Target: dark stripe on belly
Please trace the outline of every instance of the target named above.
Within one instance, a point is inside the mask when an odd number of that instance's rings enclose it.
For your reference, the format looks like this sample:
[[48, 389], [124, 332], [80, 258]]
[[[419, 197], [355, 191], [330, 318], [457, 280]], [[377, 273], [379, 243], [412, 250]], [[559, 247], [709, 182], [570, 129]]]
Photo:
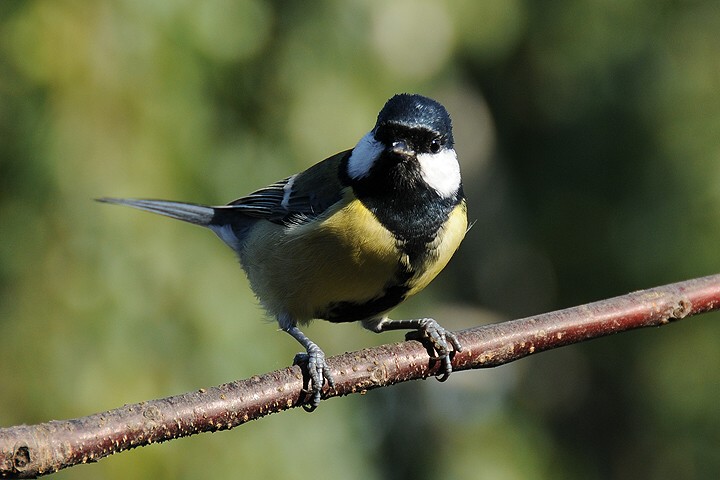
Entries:
[[396, 285], [386, 288], [382, 296], [373, 299], [366, 302], [360, 303], [347, 301], [333, 302], [325, 309], [316, 314], [316, 318], [322, 319], [337, 323], [344, 322], [352, 322], [372, 318], [391, 309], [403, 301], [409, 289], [406, 285]]

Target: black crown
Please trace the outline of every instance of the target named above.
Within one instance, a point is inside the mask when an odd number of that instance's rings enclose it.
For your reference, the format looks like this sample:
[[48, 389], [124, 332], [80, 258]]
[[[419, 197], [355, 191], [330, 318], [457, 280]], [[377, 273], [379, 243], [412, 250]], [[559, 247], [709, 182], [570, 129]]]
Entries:
[[450, 116], [443, 105], [432, 99], [416, 94], [403, 93], [394, 96], [388, 100], [380, 112], [377, 119], [376, 128], [388, 124], [398, 124], [410, 128], [420, 128], [430, 130], [442, 136], [446, 141], [446, 145], [451, 147], [454, 143]]

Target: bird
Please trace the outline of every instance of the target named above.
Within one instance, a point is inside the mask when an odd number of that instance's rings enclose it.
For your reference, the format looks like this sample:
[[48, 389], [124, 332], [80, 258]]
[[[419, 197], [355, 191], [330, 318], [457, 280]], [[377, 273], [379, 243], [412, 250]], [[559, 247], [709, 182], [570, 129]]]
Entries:
[[313, 411], [320, 403], [324, 384], [334, 388], [334, 380], [323, 350], [299, 329], [316, 318], [333, 322], [360, 322], [364, 328], [377, 333], [400, 329], [412, 330], [432, 347], [435, 361], [441, 362], [437, 379], [445, 380], [452, 371], [451, 354], [463, 350], [457, 336], [431, 318], [392, 320], [387, 315], [395, 306], [424, 289], [448, 263], [468, 231], [467, 208], [449, 113], [441, 103], [419, 94], [400, 93], [391, 97], [380, 110], [375, 125], [354, 147], [336, 154], [304, 170], [225, 205], [216, 206], [161, 200], [99, 197], [100, 202], [125, 205], [209, 228], [237, 254], [255, 295], [268, 314], [276, 319], [280, 328], [299, 342], [306, 351], [297, 355], [294, 362], [307, 369], [306, 410]]

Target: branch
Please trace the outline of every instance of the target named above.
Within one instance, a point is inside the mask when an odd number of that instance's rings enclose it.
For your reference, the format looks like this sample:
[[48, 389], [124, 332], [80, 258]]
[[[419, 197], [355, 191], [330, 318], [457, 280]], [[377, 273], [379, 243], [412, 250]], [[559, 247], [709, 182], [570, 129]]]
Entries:
[[[48, 474], [73, 465], [95, 461], [106, 456], [137, 447], [204, 432], [230, 429], [263, 416], [300, 406], [306, 401], [301, 389], [308, 384], [299, 367], [294, 366], [260, 376], [162, 399], [144, 402], [81, 418], [29, 426], [24, 425], [0, 429], [0, 477], [27, 478]], [[514, 361], [534, 353], [642, 327], [659, 326], [696, 314], [720, 309], [720, 274], [637, 292], [581, 306], [503, 323], [472, 328], [457, 334], [465, 350], [454, 355], [453, 366], [454, 371], [493, 367]], [[348, 395], [438, 374], [438, 362], [429, 359], [427, 349], [419, 341], [404, 341], [329, 358], [336, 384], [334, 389], [325, 388], [323, 398]]]

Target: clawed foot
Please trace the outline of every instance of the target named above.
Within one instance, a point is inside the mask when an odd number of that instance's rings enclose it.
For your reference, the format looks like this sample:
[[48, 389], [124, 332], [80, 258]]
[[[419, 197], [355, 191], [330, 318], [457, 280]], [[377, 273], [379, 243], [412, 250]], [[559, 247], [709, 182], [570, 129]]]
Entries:
[[306, 353], [300, 353], [296, 355], [293, 364], [303, 366], [309, 377], [308, 390], [303, 390], [307, 393], [311, 393], [312, 397], [309, 404], [303, 404], [303, 408], [309, 412], [314, 411], [320, 404], [322, 388], [326, 379], [330, 387], [334, 387], [334, 380], [331, 374], [323, 351], [293, 324], [282, 328], [306, 348]]
[[318, 347], [314, 345], [314, 348], [309, 348], [307, 353], [298, 353], [294, 359], [293, 364], [298, 365], [305, 368], [309, 376], [309, 383], [307, 393], [311, 393], [312, 397], [309, 404], [303, 404], [304, 409], [309, 412], [314, 411], [320, 404], [322, 388], [326, 380], [330, 387], [334, 387], [334, 380], [329, 370], [329, 367], [326, 361], [324, 352]]
[[417, 320], [417, 331], [407, 333], [406, 338], [418, 339], [420, 340], [425, 339], [429, 340], [436, 354], [434, 358], [441, 361], [443, 366], [443, 372], [440, 376], [436, 377], [440, 382], [446, 381], [452, 371], [450, 344], [455, 352], [462, 352], [462, 347], [455, 335], [440, 325], [433, 318], [424, 318]]

